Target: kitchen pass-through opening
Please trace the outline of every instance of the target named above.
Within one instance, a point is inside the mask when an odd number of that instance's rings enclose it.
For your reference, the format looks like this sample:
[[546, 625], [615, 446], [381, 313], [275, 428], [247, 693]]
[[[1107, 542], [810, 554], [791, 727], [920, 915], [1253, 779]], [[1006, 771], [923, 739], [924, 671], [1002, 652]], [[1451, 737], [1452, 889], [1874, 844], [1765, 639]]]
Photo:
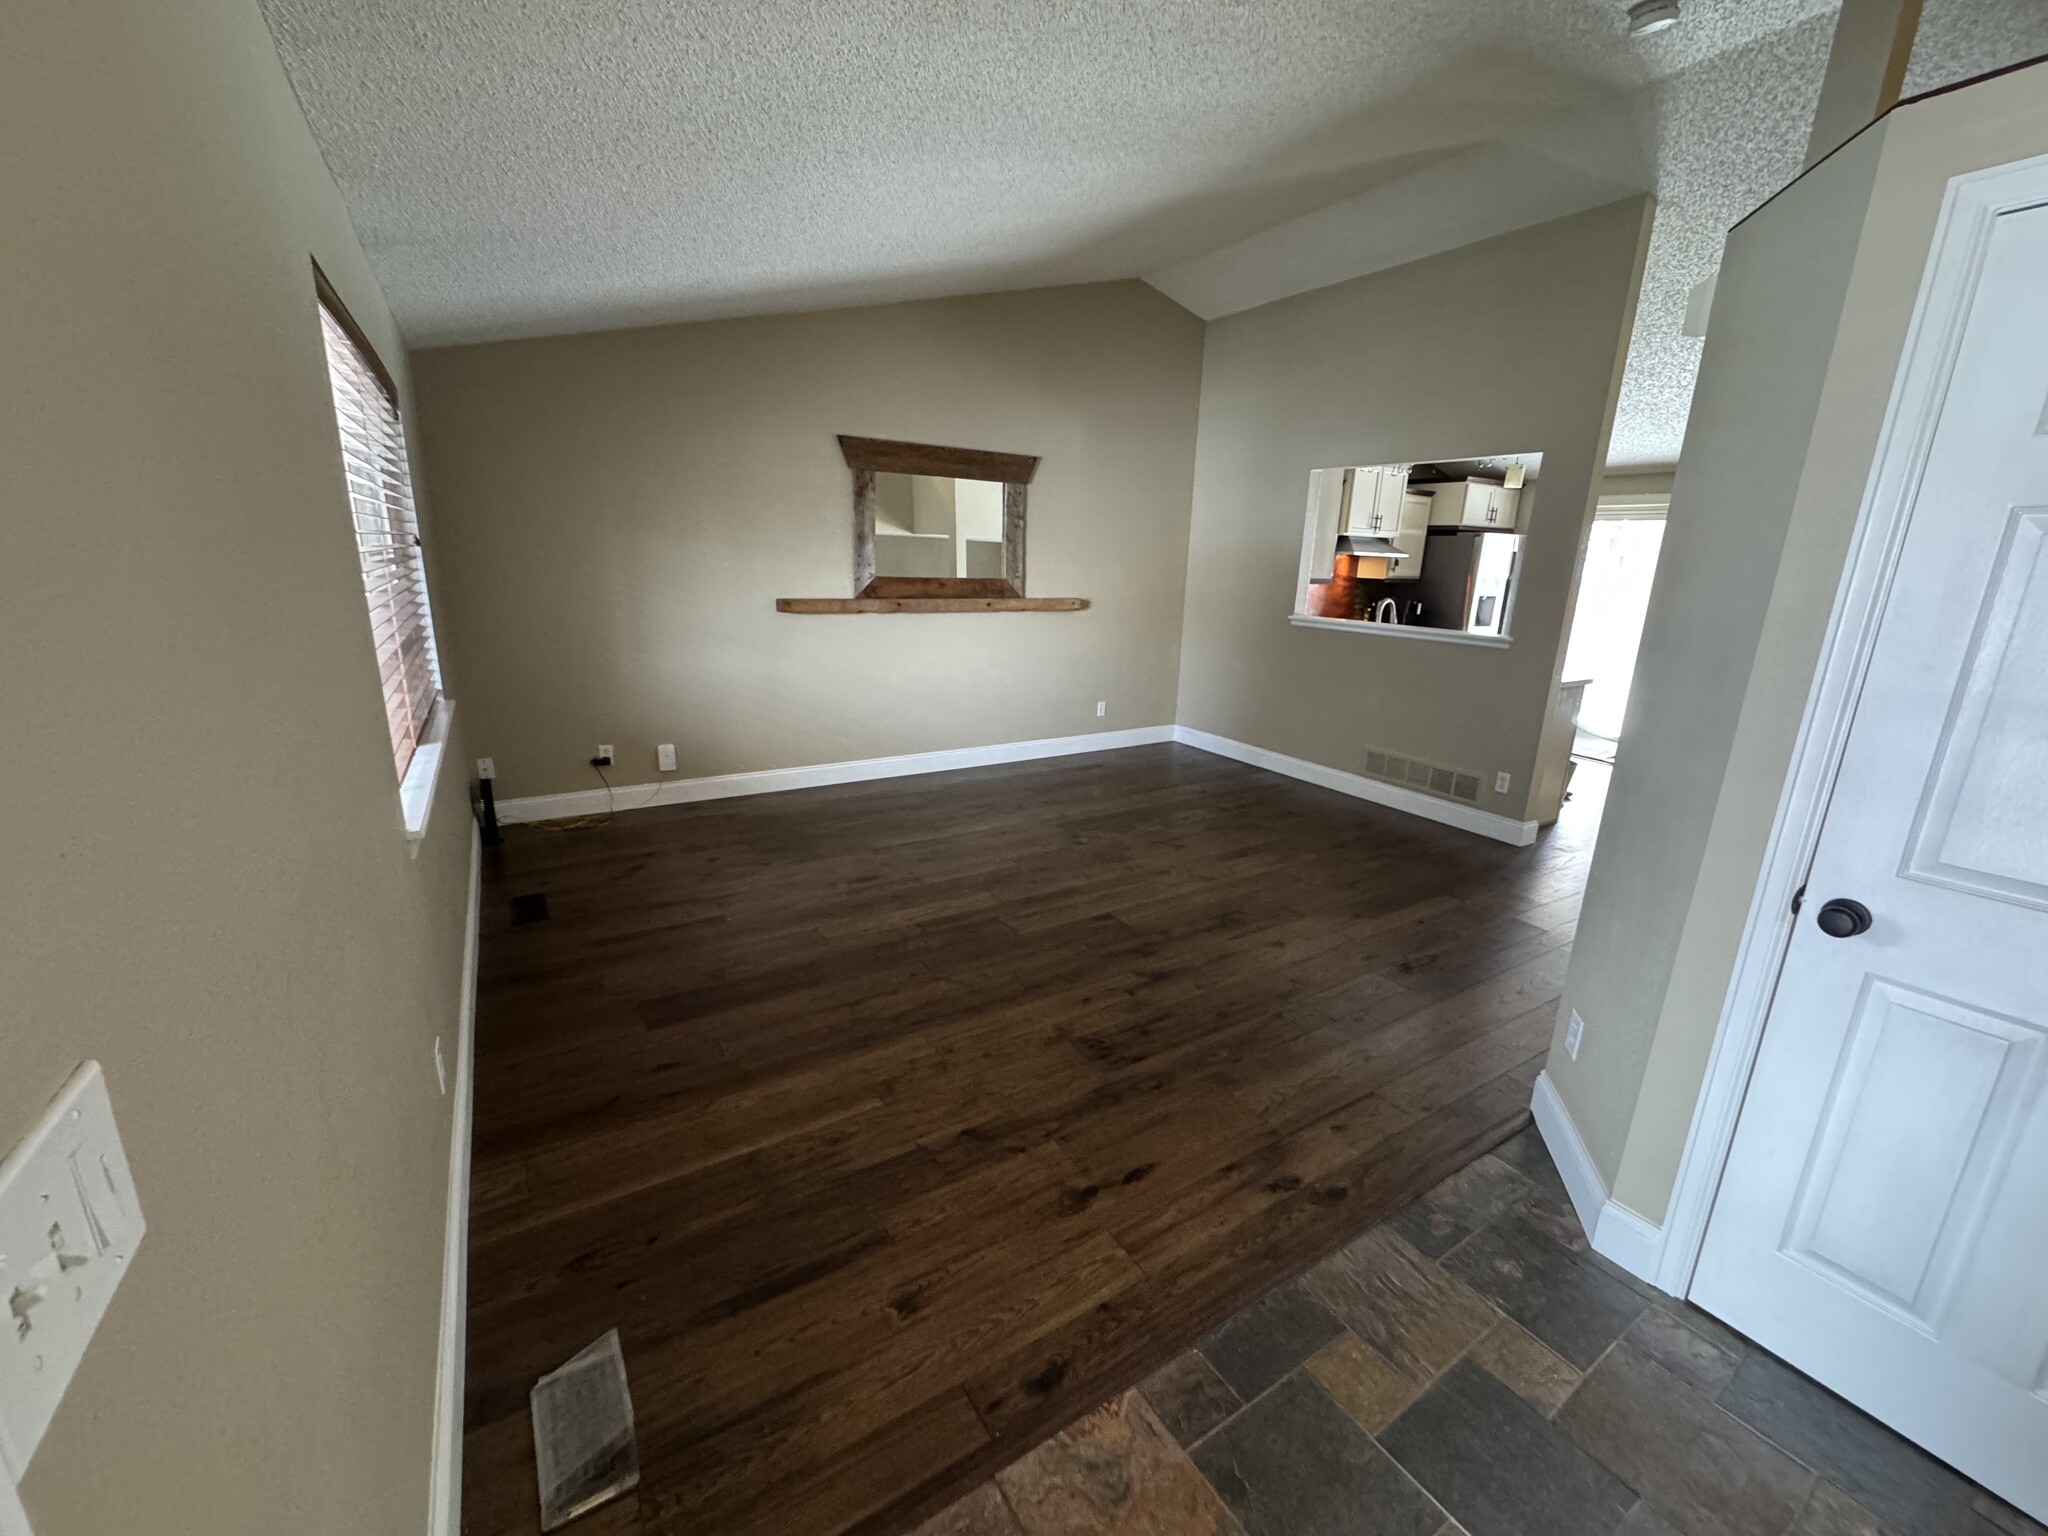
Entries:
[[1296, 616], [1329, 622], [1402, 628], [1497, 643], [1510, 639], [1525, 538], [1533, 513], [1542, 455], [1531, 453], [1420, 463], [1329, 467], [1310, 475]]

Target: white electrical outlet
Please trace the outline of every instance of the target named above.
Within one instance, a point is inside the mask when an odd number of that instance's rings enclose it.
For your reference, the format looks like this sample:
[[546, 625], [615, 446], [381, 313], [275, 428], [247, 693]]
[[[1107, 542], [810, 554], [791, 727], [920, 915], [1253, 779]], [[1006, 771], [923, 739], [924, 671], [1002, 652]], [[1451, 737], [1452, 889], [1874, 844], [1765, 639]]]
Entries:
[[1095, 712], [1096, 716], [1099, 718], [1106, 716], [1107, 700], [1097, 702]]
[[495, 780], [495, 763], [492, 757], [487, 756], [477, 759], [477, 777], [482, 780]]
[[664, 772], [674, 772], [677, 767], [676, 749], [674, 744], [658, 744], [657, 749], [658, 770]]
[[1584, 1021], [1575, 1008], [1571, 1012], [1563, 1041], [1566, 1054], [1570, 1059], [1577, 1060], [1585, 1026]]
[[89, 1061], [79, 1068], [33, 1130], [0, 1165], [0, 1463], [18, 1485], [146, 1229], [99, 1066]]
[[1494, 787], [1496, 793], [1505, 794], [1509, 792], [1512, 781], [1511, 773], [1505, 771], [1501, 771], [1496, 773]]
[[601, 744], [597, 747], [596, 756], [604, 765], [610, 765], [614, 759], [614, 750], [612, 744]]

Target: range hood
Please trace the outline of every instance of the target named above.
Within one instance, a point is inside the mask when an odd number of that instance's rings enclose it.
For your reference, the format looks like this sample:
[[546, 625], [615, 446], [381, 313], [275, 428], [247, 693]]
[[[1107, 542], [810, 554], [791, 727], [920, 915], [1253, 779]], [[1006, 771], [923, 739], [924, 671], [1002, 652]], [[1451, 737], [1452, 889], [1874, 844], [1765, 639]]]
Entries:
[[1340, 535], [1336, 543], [1336, 554], [1351, 555], [1380, 559], [1399, 560], [1409, 558], [1409, 551], [1402, 549], [1390, 539], [1376, 535]]

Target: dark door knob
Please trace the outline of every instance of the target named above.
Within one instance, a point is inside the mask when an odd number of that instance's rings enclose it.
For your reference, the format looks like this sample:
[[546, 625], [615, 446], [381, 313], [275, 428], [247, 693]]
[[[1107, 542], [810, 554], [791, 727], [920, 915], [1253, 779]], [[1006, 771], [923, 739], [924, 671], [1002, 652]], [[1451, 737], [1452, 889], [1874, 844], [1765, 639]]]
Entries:
[[1839, 939], [1851, 938], [1866, 932], [1872, 925], [1872, 915], [1867, 907], [1855, 900], [1846, 898], [1834, 898], [1825, 903], [1817, 914], [1817, 924], [1828, 936]]

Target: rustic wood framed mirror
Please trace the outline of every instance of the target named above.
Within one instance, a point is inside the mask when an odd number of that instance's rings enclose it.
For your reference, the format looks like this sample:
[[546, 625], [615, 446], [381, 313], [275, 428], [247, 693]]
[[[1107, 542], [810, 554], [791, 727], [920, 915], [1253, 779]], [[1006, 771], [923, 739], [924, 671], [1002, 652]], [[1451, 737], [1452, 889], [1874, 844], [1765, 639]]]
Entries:
[[1039, 464], [1036, 456], [841, 435], [837, 440], [852, 477], [852, 599], [779, 599], [783, 612], [1069, 611], [1087, 607], [1084, 598], [1027, 598], [1025, 584], [1028, 489]]

